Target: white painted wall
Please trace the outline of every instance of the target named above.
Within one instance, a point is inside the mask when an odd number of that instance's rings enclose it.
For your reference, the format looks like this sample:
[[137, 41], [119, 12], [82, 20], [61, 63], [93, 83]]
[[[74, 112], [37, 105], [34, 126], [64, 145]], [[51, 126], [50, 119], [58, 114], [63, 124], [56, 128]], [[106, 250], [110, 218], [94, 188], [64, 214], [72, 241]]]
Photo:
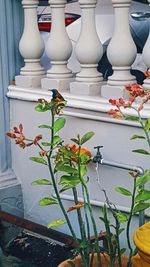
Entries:
[[[102, 153], [105, 159], [130, 164], [141, 166], [144, 168], [149, 168], [149, 161], [148, 157], [132, 153], [131, 151], [136, 148], [144, 148], [144, 144], [143, 141], [130, 141], [130, 136], [136, 133], [137, 135], [140, 131], [140, 128], [131, 126], [114, 123], [100, 121], [107, 117], [107, 116], [99, 112], [90, 111], [71, 108], [67, 108], [66, 113], [71, 111], [74, 116], [66, 116], [67, 121], [66, 126], [61, 132], [62, 136], [67, 144], [69, 142], [69, 138], [75, 137], [79, 132], [82, 136], [85, 132], [93, 130], [95, 132], [95, 136], [87, 143], [86, 147], [92, 151], [93, 157], [95, 153], [93, 147], [99, 145], [103, 145]], [[40, 207], [38, 204], [38, 200], [43, 197], [49, 195], [52, 191], [46, 186], [40, 187], [31, 185], [32, 180], [40, 178], [48, 178], [48, 172], [45, 166], [31, 162], [28, 158], [31, 156], [36, 156], [38, 152], [36, 152], [37, 148], [35, 147], [28, 148], [23, 150], [12, 143], [12, 167], [17, 177], [21, 182], [24, 200], [25, 217], [32, 220], [46, 225], [50, 220], [62, 218], [62, 216], [58, 206], [48, 207]], [[14, 99], [10, 99], [11, 117], [11, 127], [16, 126], [21, 122], [24, 126], [24, 132], [29, 137], [42, 133], [43, 135], [46, 130], [38, 129], [37, 125], [49, 122], [49, 113], [38, 113], [34, 111], [35, 103], [30, 101], [22, 101]], [[115, 186], [120, 186], [131, 187], [132, 179], [128, 174], [128, 172], [109, 167], [104, 167], [100, 166], [100, 174], [102, 187], [106, 189], [111, 200], [116, 204], [128, 207], [129, 205], [129, 197], [122, 197], [117, 193], [114, 192]], [[89, 165], [89, 171], [90, 179], [89, 188], [91, 199], [96, 200], [103, 201], [104, 198], [97, 185], [96, 179], [95, 164], [91, 162]], [[95, 208], [95, 213], [97, 218], [99, 230], [103, 228], [99, 222], [100, 208]], [[75, 216], [73, 211], [70, 215], [75, 229], [78, 230], [74, 216]], [[87, 115], [95, 115], [95, 119], [92, 120], [83, 118]], [[65, 225], [58, 229], [69, 233]], [[82, 118], [75, 117], [80, 111], [84, 117]], [[71, 205], [70, 201], [65, 201], [66, 208]], [[133, 222], [134, 228], [138, 224], [137, 220]], [[124, 238], [123, 236], [122, 242], [124, 242]]]

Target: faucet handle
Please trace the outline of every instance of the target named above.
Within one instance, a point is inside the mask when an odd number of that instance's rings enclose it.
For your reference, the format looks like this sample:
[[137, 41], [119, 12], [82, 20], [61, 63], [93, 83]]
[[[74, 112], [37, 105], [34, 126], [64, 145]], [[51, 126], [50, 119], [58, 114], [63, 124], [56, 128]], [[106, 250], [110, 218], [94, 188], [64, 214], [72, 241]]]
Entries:
[[99, 146], [101, 145], [94, 147], [94, 149], [97, 149], [97, 153], [100, 153], [100, 149], [104, 147], [103, 146]]

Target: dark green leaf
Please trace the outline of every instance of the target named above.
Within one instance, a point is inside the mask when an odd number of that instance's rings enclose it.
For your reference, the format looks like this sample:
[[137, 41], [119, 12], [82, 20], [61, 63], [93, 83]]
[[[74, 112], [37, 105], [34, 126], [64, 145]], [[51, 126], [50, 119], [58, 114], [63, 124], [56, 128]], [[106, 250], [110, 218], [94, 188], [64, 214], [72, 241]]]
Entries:
[[142, 211], [150, 207], [150, 203], [140, 203], [136, 205], [133, 210], [133, 214], [137, 213], [138, 212]]
[[51, 129], [51, 126], [47, 125], [39, 125], [38, 127], [40, 128]]
[[145, 139], [145, 137], [140, 135], [134, 135], [129, 139], [133, 140], [136, 139]]
[[146, 119], [144, 126], [144, 128], [147, 132], [148, 131], [150, 130], [150, 118]]
[[87, 132], [81, 139], [81, 146], [83, 144], [93, 137], [94, 133], [95, 132], [89, 131], [91, 132]]
[[132, 196], [132, 193], [127, 189], [121, 187], [117, 187], [115, 188], [116, 192], [120, 193], [126, 196]]
[[64, 127], [65, 123], [65, 119], [66, 118], [62, 117], [60, 118], [59, 118], [55, 121], [54, 126], [54, 134]]
[[45, 206], [49, 205], [58, 204], [58, 203], [57, 199], [45, 197], [46, 198], [44, 198], [39, 201], [39, 205], [41, 206]]
[[58, 227], [66, 223], [64, 220], [58, 219], [59, 220], [54, 220], [48, 223], [47, 227], [49, 228], [54, 227]]
[[47, 165], [47, 164], [46, 160], [42, 159], [44, 158], [38, 157], [30, 157], [29, 159], [37, 163]]
[[75, 187], [77, 185], [72, 185], [68, 184], [70, 185], [66, 185], [60, 190], [60, 194], [61, 193], [65, 191]]
[[44, 146], [51, 146], [51, 144], [47, 142], [42, 142], [41, 144]]
[[136, 150], [132, 150], [132, 152], [138, 153], [146, 155], [150, 155], [150, 153], [146, 150], [142, 149], [138, 149]]
[[80, 143], [78, 139], [73, 138], [70, 140], [79, 145]]
[[54, 145], [58, 144], [61, 140], [62, 139], [58, 136], [54, 136], [53, 142], [53, 146]]
[[148, 190], [143, 190], [145, 189], [141, 190], [139, 194], [135, 197], [135, 202], [146, 201], [146, 200], [150, 200], [150, 191]]
[[52, 183], [50, 180], [46, 179], [37, 179], [39, 180], [34, 180], [32, 183], [32, 185], [51, 185]]

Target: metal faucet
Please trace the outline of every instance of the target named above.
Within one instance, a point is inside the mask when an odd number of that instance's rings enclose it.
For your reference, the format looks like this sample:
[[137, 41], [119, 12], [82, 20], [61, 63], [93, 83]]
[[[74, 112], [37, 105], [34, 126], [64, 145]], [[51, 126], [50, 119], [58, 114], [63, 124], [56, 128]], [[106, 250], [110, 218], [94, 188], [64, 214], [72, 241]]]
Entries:
[[102, 156], [100, 149], [104, 147], [102, 146], [97, 146], [93, 148], [98, 150], [97, 151], [97, 152], [93, 159], [94, 164], [95, 163], [97, 163], [101, 164], [102, 162], [103, 157]]

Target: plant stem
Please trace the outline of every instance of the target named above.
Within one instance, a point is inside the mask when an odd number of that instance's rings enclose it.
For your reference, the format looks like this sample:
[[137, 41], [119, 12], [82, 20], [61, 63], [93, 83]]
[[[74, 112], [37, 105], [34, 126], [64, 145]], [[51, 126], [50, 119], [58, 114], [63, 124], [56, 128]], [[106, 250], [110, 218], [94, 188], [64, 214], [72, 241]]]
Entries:
[[63, 213], [69, 228], [72, 235], [72, 236], [77, 243], [78, 243], [78, 241], [74, 231], [71, 224], [65, 209], [62, 202], [60, 197], [59, 194], [55, 180], [55, 179], [52, 168], [51, 163], [51, 161], [49, 157], [48, 158], [48, 162], [49, 170], [51, 177], [54, 189], [58, 202]]
[[51, 141], [50, 139], [51, 147], [50, 152], [48, 156], [47, 157], [49, 170], [51, 177], [55, 193], [59, 204], [65, 218], [69, 228], [72, 235], [72, 236], [77, 243], [78, 243], [77, 237], [76, 236], [69, 219], [67, 214], [60, 197], [55, 180], [54, 174], [51, 163], [51, 157], [53, 150], [54, 131], [55, 114], [52, 108], [51, 113], [52, 121], [51, 126], [52, 124], [51, 131]]
[[[77, 213], [79, 225], [81, 237], [81, 240], [85, 241], [83, 242], [86, 243], [86, 235], [84, 223], [82, 217], [82, 215], [80, 209], [77, 209]], [[87, 251], [83, 251], [85, 252], [81, 255], [84, 266], [87, 267], [88, 262], [85, 260], [88, 259], [88, 255], [89, 254], [85, 253]], [[76, 188], [73, 188], [73, 192], [75, 203], [76, 204], [78, 204], [79, 201], [78, 200], [77, 192]]]
[[134, 203], [135, 196], [136, 192], [136, 179], [134, 178], [133, 192], [132, 194], [131, 207], [129, 217], [127, 224], [126, 232], [127, 240], [128, 247], [130, 251], [129, 257], [128, 261], [127, 266], [128, 267], [131, 265], [131, 259], [133, 252], [133, 251], [130, 240], [130, 226], [133, 213]]
[[98, 235], [96, 225], [93, 214], [91, 205], [90, 200], [90, 199], [87, 186], [84, 180], [81, 175], [81, 164], [80, 157], [81, 145], [79, 145], [78, 152], [78, 164], [79, 178], [84, 189], [86, 194], [87, 202], [86, 200], [87, 204], [89, 210], [92, 223], [95, 237], [95, 242], [97, 255], [98, 263], [98, 267], [102, 267], [100, 253], [99, 243], [98, 239]]

